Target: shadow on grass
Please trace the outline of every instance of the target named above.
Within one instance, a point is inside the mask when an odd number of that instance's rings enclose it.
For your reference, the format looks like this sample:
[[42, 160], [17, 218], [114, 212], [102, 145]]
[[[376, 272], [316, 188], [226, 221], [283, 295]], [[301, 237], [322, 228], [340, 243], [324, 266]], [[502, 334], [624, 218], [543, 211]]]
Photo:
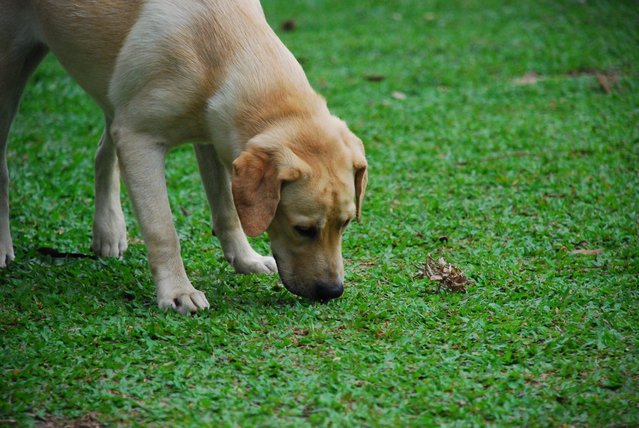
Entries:
[[[0, 295], [4, 294], [7, 301], [13, 301], [19, 311], [29, 310], [34, 303], [39, 309], [51, 305], [77, 309], [78, 313], [109, 307], [118, 311], [133, 312], [140, 310], [156, 311], [155, 287], [149, 272], [145, 255], [142, 251], [133, 251], [124, 259], [99, 259], [93, 254], [69, 252], [47, 247], [31, 247], [18, 252], [16, 261], [0, 272], [0, 281], [7, 286], [0, 288]], [[323, 304], [298, 297], [289, 292], [273, 277], [261, 275], [238, 275], [225, 268], [211, 270], [199, 275], [190, 275], [194, 286], [205, 293], [211, 305], [211, 309], [201, 314], [213, 313], [217, 310], [226, 309], [258, 313], [261, 309], [290, 309], [297, 306], [308, 307]]]

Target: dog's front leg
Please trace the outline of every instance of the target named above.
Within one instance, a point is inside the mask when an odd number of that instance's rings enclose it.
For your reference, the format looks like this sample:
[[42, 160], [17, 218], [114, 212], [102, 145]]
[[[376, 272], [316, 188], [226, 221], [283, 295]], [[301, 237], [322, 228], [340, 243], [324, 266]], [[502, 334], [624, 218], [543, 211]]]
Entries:
[[167, 193], [164, 166], [166, 146], [156, 138], [118, 127], [114, 128], [112, 132], [123, 177], [133, 204], [134, 210], [141, 226], [143, 237], [147, 247], [149, 263], [155, 282], [159, 308], [172, 308], [181, 313], [193, 312], [210, 306], [204, 294], [193, 287], [187, 277], [181, 257], [179, 240], [174, 226]]
[[243, 230], [234, 204], [231, 189], [230, 174], [220, 161], [213, 145], [195, 145], [195, 151], [201, 176], [212, 214], [213, 229], [221, 244], [225, 257], [238, 273], [247, 274], [252, 273], [265, 274], [277, 273], [277, 267], [275, 261], [272, 257], [261, 256], [251, 247]]

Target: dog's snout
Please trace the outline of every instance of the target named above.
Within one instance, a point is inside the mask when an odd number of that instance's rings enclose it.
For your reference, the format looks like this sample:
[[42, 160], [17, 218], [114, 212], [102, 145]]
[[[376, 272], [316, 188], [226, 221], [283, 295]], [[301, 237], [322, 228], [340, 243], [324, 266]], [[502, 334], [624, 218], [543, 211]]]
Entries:
[[323, 283], [317, 283], [315, 293], [318, 300], [326, 301], [340, 297], [342, 295], [344, 290], [343, 283], [335, 283], [331, 284]]

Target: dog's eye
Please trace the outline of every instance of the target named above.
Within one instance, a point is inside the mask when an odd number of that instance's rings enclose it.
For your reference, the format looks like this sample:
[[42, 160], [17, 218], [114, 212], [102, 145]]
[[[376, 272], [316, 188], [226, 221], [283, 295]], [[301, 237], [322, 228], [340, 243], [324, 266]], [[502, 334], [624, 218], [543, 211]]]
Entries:
[[317, 228], [312, 226], [308, 227], [304, 226], [295, 226], [294, 228], [297, 233], [302, 236], [308, 238], [312, 238], [316, 237], [318, 233], [318, 229]]

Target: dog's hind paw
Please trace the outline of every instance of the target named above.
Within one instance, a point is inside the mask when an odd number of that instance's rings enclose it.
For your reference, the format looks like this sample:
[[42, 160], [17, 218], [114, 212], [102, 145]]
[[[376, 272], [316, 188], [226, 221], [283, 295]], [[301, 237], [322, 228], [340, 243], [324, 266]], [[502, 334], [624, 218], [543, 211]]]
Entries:
[[92, 249], [97, 256], [101, 258], [111, 257], [122, 258], [128, 247], [127, 240], [127, 235], [125, 226], [117, 227], [117, 231], [113, 232], [94, 225], [93, 234]]
[[11, 243], [0, 243], [0, 268], [4, 268], [8, 266], [9, 263], [15, 259], [13, 247]]
[[95, 240], [95, 238], [92, 244], [92, 248], [96, 255], [101, 258], [112, 257], [118, 258], [122, 258], [128, 246], [126, 239], [122, 240], [112, 241], [107, 241], [99, 239]]
[[205, 294], [190, 286], [190, 289], [179, 289], [165, 295], [158, 297], [158, 306], [162, 309], [172, 309], [182, 314], [192, 313], [209, 308], [210, 306]]

